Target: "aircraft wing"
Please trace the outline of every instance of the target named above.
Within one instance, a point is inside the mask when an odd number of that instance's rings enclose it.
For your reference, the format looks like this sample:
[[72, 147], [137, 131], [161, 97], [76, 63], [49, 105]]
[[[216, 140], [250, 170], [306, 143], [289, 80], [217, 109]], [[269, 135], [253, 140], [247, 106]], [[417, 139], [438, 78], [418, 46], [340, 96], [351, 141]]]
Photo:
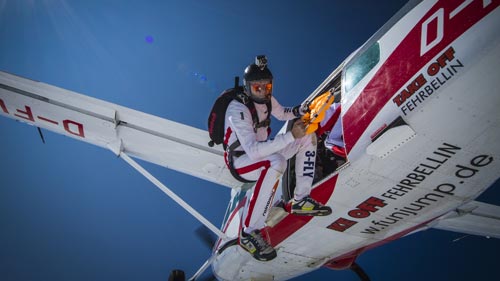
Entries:
[[469, 234], [489, 237], [500, 238], [500, 206], [497, 206], [476, 201], [472, 201], [458, 208], [454, 211], [447, 214], [436, 221], [436, 224], [432, 225], [433, 228]]
[[209, 137], [207, 132], [199, 129], [107, 102], [39, 82], [23, 78], [0, 71], [0, 114], [32, 125], [46, 129], [111, 150], [117, 155], [122, 151], [132, 156], [184, 173], [229, 187], [236, 187], [242, 185], [233, 178], [224, 163], [222, 148], [208, 146]]

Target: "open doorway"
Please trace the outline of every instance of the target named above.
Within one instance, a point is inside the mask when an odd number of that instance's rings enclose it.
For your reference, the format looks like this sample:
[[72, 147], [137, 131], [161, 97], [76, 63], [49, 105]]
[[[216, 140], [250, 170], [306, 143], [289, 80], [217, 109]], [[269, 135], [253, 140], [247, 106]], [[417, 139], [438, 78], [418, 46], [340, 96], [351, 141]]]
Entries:
[[[317, 183], [333, 174], [348, 161], [344, 149], [345, 146], [342, 135], [341, 100], [341, 73], [338, 73], [333, 79], [318, 91], [318, 94], [310, 98], [311, 101], [327, 92], [329, 92], [334, 95], [334, 99], [332, 103], [325, 108], [325, 114], [323, 119], [319, 124], [318, 129], [314, 132], [317, 138], [316, 169], [313, 184]], [[282, 185], [283, 191], [283, 199], [286, 203], [293, 197], [295, 186], [295, 157], [289, 159], [287, 169], [283, 177]], [[287, 131], [292, 129], [293, 122], [288, 122], [287, 127]]]

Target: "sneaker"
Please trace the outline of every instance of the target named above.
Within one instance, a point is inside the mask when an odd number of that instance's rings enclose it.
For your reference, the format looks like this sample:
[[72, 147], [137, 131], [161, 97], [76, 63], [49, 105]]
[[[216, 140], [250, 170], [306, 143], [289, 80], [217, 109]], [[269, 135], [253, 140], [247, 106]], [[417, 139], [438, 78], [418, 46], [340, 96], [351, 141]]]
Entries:
[[275, 249], [264, 240], [259, 230], [256, 230], [249, 234], [245, 233], [242, 229], [240, 237], [240, 246], [247, 251], [256, 259], [260, 261], [269, 261], [273, 259], [277, 256]]
[[291, 213], [296, 215], [317, 216], [326, 216], [331, 214], [333, 209], [320, 203], [316, 201], [309, 196], [305, 196], [302, 200], [297, 201], [293, 198], [291, 205]]

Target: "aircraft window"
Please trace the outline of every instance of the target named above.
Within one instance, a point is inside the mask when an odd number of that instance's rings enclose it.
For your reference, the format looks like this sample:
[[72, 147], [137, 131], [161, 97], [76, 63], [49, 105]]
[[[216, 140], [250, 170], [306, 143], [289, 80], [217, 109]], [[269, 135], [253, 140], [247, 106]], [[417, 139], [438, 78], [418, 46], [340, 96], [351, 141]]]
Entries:
[[364, 52], [361, 56], [357, 58], [355, 62], [348, 66], [345, 73], [345, 90], [346, 92], [350, 90], [379, 62], [380, 58], [380, 48], [378, 42], [377, 42]]

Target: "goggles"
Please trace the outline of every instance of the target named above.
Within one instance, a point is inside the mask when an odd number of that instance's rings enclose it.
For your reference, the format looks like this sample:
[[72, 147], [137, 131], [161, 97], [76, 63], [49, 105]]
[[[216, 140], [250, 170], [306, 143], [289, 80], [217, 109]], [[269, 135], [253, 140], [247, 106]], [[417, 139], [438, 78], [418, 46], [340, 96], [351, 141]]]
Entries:
[[264, 90], [267, 92], [270, 92], [272, 89], [272, 83], [267, 81], [263, 82], [251, 82], [250, 85], [251, 89], [256, 92], [260, 92]]

